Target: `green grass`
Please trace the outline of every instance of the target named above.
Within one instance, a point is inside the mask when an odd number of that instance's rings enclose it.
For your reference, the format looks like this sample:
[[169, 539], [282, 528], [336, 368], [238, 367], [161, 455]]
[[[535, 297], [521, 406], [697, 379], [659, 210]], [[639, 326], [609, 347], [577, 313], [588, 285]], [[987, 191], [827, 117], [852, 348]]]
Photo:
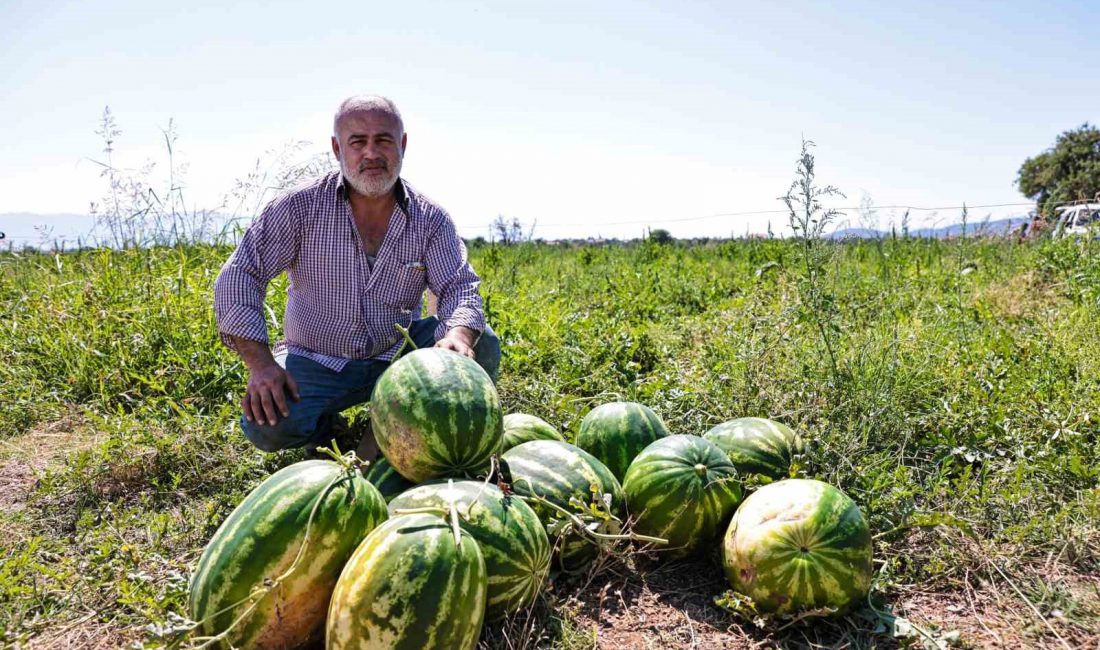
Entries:
[[[1003, 569], [1044, 614], [1058, 608], [1075, 628], [1096, 633], [1099, 597], [1070, 591], [1029, 568], [1051, 561], [1080, 576], [1100, 573], [1100, 246], [1086, 241], [897, 241], [828, 244], [816, 296], [808, 300], [799, 250], [794, 242], [763, 240], [685, 245], [576, 247], [529, 244], [471, 249], [491, 322], [506, 346], [499, 390], [507, 410], [534, 413], [572, 434], [587, 410], [619, 398], [643, 402], [659, 412], [674, 433], [702, 433], [721, 421], [748, 414], [775, 417], [800, 430], [811, 446], [805, 474], [837, 484], [859, 503], [875, 532], [880, 589], [887, 603], [899, 584], [953, 590], [968, 575], [989, 576]], [[229, 248], [191, 247], [0, 256], [0, 463], [53, 423], [69, 431], [24, 508], [0, 510], [0, 527], [13, 532], [0, 542], [0, 624], [7, 644], [33, 639], [88, 614], [133, 638], [155, 640], [142, 628], [183, 612], [187, 571], [216, 527], [248, 490], [273, 470], [302, 457], [296, 451], [270, 456], [253, 450], [234, 427], [245, 368], [216, 338], [211, 286]], [[584, 647], [584, 637], [563, 614], [552, 628], [560, 647]], [[286, 284], [281, 278], [269, 290], [272, 320], [281, 319]], [[929, 533], [918, 524], [955, 522]]]

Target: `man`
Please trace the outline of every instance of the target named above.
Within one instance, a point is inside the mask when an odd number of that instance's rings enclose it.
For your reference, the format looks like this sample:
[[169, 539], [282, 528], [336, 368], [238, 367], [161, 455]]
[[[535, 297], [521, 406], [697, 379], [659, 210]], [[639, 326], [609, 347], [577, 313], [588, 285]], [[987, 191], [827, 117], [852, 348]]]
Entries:
[[[250, 226], [215, 282], [215, 312], [222, 341], [241, 356], [250, 371], [240, 421], [247, 438], [263, 451], [328, 444], [334, 436], [333, 423], [338, 412], [369, 399], [372, 388], [399, 349], [402, 337], [394, 324], [407, 327], [418, 348], [433, 345], [476, 359], [494, 379], [500, 356], [499, 341], [486, 326], [478, 288], [480, 281], [467, 260], [466, 250], [447, 212], [399, 178], [407, 140], [399, 110], [390, 99], [376, 96], [358, 96], [343, 101], [335, 114], [332, 147], [341, 169], [273, 200]], [[285, 363], [279, 363], [269, 348], [262, 302], [268, 282], [285, 270], [291, 280], [283, 326], [286, 334]], [[438, 317], [419, 318], [425, 287], [438, 297]], [[372, 433], [364, 436], [358, 451], [368, 461], [378, 454]]]

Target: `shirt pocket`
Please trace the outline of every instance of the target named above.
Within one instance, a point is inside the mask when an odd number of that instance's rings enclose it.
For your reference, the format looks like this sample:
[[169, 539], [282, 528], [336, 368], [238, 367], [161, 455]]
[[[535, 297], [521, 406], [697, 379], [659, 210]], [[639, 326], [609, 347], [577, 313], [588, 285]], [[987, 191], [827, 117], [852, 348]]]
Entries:
[[385, 302], [401, 310], [413, 310], [420, 302], [427, 285], [426, 265], [420, 261], [409, 261], [397, 262], [392, 269], [393, 282], [387, 284], [391, 290], [383, 298]]

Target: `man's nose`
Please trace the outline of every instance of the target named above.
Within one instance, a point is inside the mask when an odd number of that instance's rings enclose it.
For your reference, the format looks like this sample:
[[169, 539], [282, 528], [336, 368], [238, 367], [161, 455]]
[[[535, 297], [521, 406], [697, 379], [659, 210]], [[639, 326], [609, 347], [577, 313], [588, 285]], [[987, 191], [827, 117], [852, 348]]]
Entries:
[[378, 143], [368, 142], [363, 151], [364, 158], [377, 159], [384, 158], [381, 146]]

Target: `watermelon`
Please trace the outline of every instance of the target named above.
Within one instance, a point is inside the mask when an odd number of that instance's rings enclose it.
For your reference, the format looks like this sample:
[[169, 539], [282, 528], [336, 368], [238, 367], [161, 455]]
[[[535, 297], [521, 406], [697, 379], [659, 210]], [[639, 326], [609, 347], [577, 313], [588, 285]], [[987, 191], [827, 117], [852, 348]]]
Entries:
[[197, 632], [211, 636], [222, 632], [247, 609], [248, 603], [233, 605], [288, 570], [300, 551], [311, 511], [324, 493], [311, 524], [307, 545], [301, 561], [287, 579], [261, 599], [255, 610], [230, 632], [225, 641], [235, 647], [264, 648], [292, 648], [321, 637], [331, 594], [343, 567], [363, 538], [387, 517], [385, 503], [375, 488], [356, 470], [348, 470], [336, 462], [312, 459], [282, 468], [255, 488], [218, 528], [199, 560], [189, 584], [189, 616], [202, 623]]
[[486, 566], [478, 544], [468, 532], [461, 531], [457, 545], [450, 523], [437, 515], [420, 513], [394, 517], [375, 529], [356, 550], [340, 575], [328, 610], [326, 650], [381, 648], [393, 650], [471, 650], [478, 642], [485, 613], [487, 588]]
[[[569, 443], [558, 441], [537, 440], [524, 443], [505, 452], [501, 458], [511, 477], [512, 489], [518, 494], [529, 497], [540, 496], [557, 506], [575, 514], [579, 511], [569, 500], [576, 499], [585, 505], [602, 499], [605, 494], [610, 495], [610, 513], [618, 517], [622, 512], [624, 499], [620, 483], [605, 465], [592, 455]], [[531, 505], [542, 521], [555, 544], [560, 565], [568, 570], [581, 569], [598, 555], [598, 548], [591, 540], [557, 523], [565, 518], [562, 514], [542, 504], [531, 501]]]
[[759, 474], [775, 479], [789, 478], [794, 456], [804, 453], [804, 446], [801, 437], [786, 425], [765, 418], [745, 417], [719, 424], [704, 434], [704, 438], [716, 444], [728, 454], [735, 467], [744, 475]]
[[648, 445], [657, 439], [670, 435], [662, 419], [647, 406], [632, 402], [615, 402], [601, 405], [589, 412], [581, 422], [576, 439], [576, 445], [596, 457], [610, 469], [615, 477], [621, 481], [633, 459]]
[[387, 503], [400, 494], [416, 485], [397, 472], [385, 457], [380, 457], [371, 463], [365, 475], [366, 480], [376, 487]]
[[488, 578], [486, 619], [495, 620], [529, 605], [537, 594], [549, 573], [551, 554], [550, 543], [539, 519], [529, 505], [514, 496], [507, 496], [495, 485], [469, 480], [448, 480], [434, 482], [413, 488], [394, 499], [389, 506], [390, 515], [397, 516], [400, 510], [430, 507], [447, 507], [453, 501], [462, 516], [459, 525], [477, 541], [485, 561]]
[[734, 589], [750, 597], [761, 611], [787, 613], [806, 609], [829, 608], [843, 610], [867, 595], [872, 577], [872, 546], [868, 525], [856, 504], [840, 490], [824, 482], [802, 479], [787, 479], [763, 486], [745, 500], [731, 520], [723, 542], [723, 563], [728, 580]]
[[668, 539], [668, 548], [673, 556], [685, 556], [718, 536], [741, 499], [742, 491], [737, 472], [724, 452], [714, 444], [698, 436], [674, 435], [654, 441], [636, 457], [627, 471], [623, 489], [634, 523], [634, 533]]
[[490, 456], [499, 451], [503, 433], [503, 416], [498, 395], [492, 380], [474, 360], [449, 350], [426, 348], [413, 351], [391, 364], [378, 380], [371, 396], [371, 420], [378, 444], [386, 458], [399, 473], [416, 484], [436, 477], [484, 474], [488, 468]]
[[557, 440], [564, 441], [564, 437], [552, 426], [537, 416], [520, 413], [507, 414], [503, 419], [503, 441], [501, 449], [501, 453], [522, 443], [534, 440]]

